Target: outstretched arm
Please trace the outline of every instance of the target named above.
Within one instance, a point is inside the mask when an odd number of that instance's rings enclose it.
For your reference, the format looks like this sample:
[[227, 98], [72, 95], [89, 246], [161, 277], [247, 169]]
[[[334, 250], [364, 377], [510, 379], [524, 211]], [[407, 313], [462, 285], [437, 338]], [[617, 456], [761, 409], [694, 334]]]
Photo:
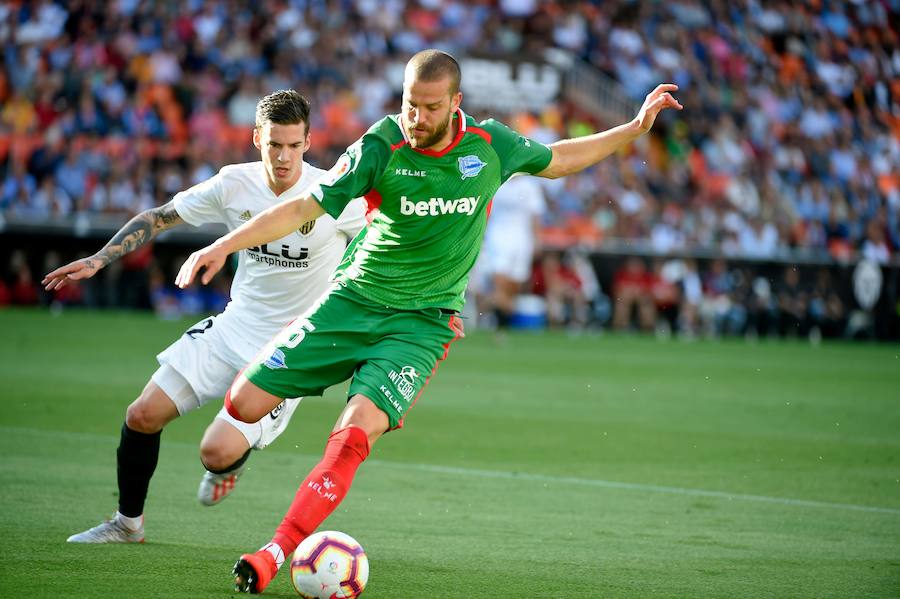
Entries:
[[630, 122], [593, 135], [556, 142], [549, 146], [553, 153], [550, 164], [536, 175], [548, 178], [557, 178], [578, 172], [597, 163], [650, 130], [660, 112], [668, 107], [682, 110], [683, 106], [670, 94], [679, 88], [674, 84], [661, 84], [648, 94], [636, 117]]
[[326, 212], [312, 196], [302, 196], [282, 202], [260, 213], [241, 226], [220, 238], [210, 245], [191, 254], [187, 261], [183, 264], [176, 278], [176, 285], [182, 288], [189, 286], [201, 268], [206, 268], [201, 280], [204, 285], [220, 270], [231, 253], [243, 249], [270, 242], [285, 236], [307, 222], [314, 220]]
[[70, 280], [77, 280], [89, 278], [108, 264], [144, 245], [163, 231], [184, 222], [175, 209], [174, 202], [171, 201], [162, 206], [147, 210], [135, 216], [124, 225], [100, 251], [89, 257], [72, 262], [47, 274], [41, 282], [47, 291], [53, 291], [62, 287]]

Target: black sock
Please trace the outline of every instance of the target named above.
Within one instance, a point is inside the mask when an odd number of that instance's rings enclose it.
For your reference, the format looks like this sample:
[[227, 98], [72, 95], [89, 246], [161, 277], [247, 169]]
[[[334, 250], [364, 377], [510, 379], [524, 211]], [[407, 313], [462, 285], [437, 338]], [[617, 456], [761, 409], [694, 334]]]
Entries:
[[161, 432], [146, 434], [131, 429], [124, 423], [121, 432], [120, 443], [117, 449], [117, 473], [119, 493], [119, 506], [118, 510], [122, 515], [133, 518], [142, 515], [150, 481], [158, 462]]
[[232, 464], [225, 468], [220, 470], [213, 470], [209, 468], [204, 464], [204, 466], [210, 473], [219, 475], [227, 473], [231, 471], [235, 470], [244, 464], [248, 458], [251, 452], [252, 448], [250, 448], [237, 460]]
[[511, 314], [504, 310], [499, 308], [495, 308], [495, 313], [497, 324], [498, 329], [505, 329], [509, 328], [511, 319]]

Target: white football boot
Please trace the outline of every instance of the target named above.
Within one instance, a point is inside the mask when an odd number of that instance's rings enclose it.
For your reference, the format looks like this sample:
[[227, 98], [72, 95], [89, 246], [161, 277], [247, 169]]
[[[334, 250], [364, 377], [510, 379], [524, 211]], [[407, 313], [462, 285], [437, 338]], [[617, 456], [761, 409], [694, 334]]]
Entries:
[[[285, 400], [262, 418], [259, 422], [249, 426], [229, 418], [231, 424], [243, 432], [252, 440], [255, 436], [256, 440], [251, 449], [258, 450], [264, 448], [273, 441], [284, 431], [302, 398], [290, 398]], [[240, 476], [246, 470], [246, 459], [240, 466], [227, 472], [218, 474], [206, 471], [201, 480], [198, 491], [198, 499], [201, 504], [208, 506], [216, 505], [232, 493]]]
[[66, 541], [70, 543], [92, 543], [96, 544], [111, 543], [144, 543], [144, 535], [143, 524], [136, 530], [129, 529], [121, 520], [118, 513], [113, 517], [90, 529], [80, 533], [70, 536]]
[[235, 469], [228, 472], [217, 474], [207, 471], [204, 474], [201, 480], [198, 491], [198, 499], [203, 505], [210, 506], [216, 505], [230, 495], [244, 470], [246, 469], [246, 460], [242, 465]]

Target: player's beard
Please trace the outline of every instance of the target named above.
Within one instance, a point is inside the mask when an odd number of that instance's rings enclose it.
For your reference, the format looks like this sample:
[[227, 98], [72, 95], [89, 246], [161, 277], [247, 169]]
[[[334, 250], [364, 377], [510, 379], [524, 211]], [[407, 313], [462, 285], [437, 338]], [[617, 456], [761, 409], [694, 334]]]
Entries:
[[411, 147], [418, 149], [427, 149], [433, 146], [442, 140], [449, 128], [452, 117], [452, 113], [448, 111], [447, 117], [444, 122], [437, 126], [430, 135], [421, 140], [415, 137], [414, 132], [415, 127], [407, 124], [407, 132]]

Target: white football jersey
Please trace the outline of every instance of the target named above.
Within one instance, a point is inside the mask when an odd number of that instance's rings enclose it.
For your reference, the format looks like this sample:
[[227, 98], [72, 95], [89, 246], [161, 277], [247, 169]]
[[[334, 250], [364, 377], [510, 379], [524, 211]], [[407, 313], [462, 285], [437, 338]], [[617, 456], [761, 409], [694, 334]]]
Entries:
[[[242, 367], [253, 358], [258, 350], [286, 325], [313, 304], [323, 292], [347, 245], [366, 224], [366, 203], [361, 197], [351, 202], [337, 220], [326, 214], [278, 240], [242, 251], [231, 289], [231, 300], [213, 325], [234, 342], [222, 349], [223, 358]], [[211, 178], [175, 195], [173, 200], [176, 211], [185, 222], [197, 226], [206, 223], [221, 223], [233, 231], [254, 216], [285, 199], [292, 199], [306, 192], [326, 171], [303, 162], [301, 177], [295, 185], [278, 196], [266, 184], [264, 166], [262, 161], [225, 166]]]
[[485, 234], [484, 246], [491, 248], [501, 246], [513, 246], [526, 248], [530, 252], [534, 242], [534, 231], [533, 218], [542, 216], [546, 210], [543, 191], [537, 178], [525, 175], [515, 175], [502, 185], [495, 194], [491, 204], [491, 210]]

